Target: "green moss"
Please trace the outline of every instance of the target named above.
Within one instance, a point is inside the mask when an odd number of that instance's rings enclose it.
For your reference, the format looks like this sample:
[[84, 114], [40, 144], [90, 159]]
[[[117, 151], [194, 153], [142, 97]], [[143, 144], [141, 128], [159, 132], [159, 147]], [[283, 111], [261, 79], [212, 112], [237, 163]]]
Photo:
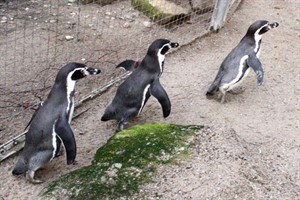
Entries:
[[163, 19], [169, 17], [170, 15], [165, 14], [161, 12], [161, 11], [150, 4], [148, 0], [131, 0], [131, 3], [133, 7], [143, 13], [147, 16], [152, 20], [154, 21], [158, 21]]
[[152, 123], [150, 124], [138, 125], [122, 131], [114, 135], [105, 145], [98, 149], [90, 166], [79, 169], [61, 177], [44, 188], [41, 194], [46, 199], [87, 199], [91, 200], [96, 199], [111, 199], [130, 196], [136, 192], [141, 185], [150, 181], [152, 176], [155, 174], [157, 165], [175, 162], [178, 157], [183, 155], [187, 155], [191, 139], [197, 130], [203, 128], [200, 126], [186, 126], [158, 123]]
[[80, 0], [80, 3], [84, 4], [95, 3], [103, 6], [109, 4], [113, 3], [114, 2], [118, 0]]

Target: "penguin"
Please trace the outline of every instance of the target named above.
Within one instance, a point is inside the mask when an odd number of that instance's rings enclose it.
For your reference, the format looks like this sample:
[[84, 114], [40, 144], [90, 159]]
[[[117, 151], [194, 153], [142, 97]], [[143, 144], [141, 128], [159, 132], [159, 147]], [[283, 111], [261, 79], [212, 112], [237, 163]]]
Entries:
[[35, 172], [39, 169], [44, 166], [55, 157], [58, 156], [61, 144], [62, 142], [66, 151], [67, 165], [75, 163], [76, 151], [76, 144], [74, 135], [70, 125], [74, 107], [74, 96], [75, 82], [78, 80], [83, 78], [88, 75], [100, 74], [101, 70], [100, 69], [88, 67], [84, 64], [71, 62], [67, 64], [60, 69], [56, 77], [55, 82], [46, 100], [41, 103], [30, 121], [29, 127], [25, 135], [25, 145], [12, 172], [13, 175], [18, 175], [26, 173], [26, 179], [33, 184], [42, 183], [43, 181], [35, 178]]
[[139, 66], [139, 61], [130, 60], [126, 60], [124, 61], [123, 61], [116, 66], [116, 68], [122, 68], [126, 71], [132, 72], [133, 71]]
[[[157, 39], [150, 45], [146, 54], [146, 55], [141, 62], [138, 62], [138, 65], [127, 78], [118, 88], [116, 93], [110, 105], [108, 105], [102, 117], [101, 116], [101, 121], [106, 121], [114, 119], [118, 121], [117, 132], [123, 130], [125, 123], [140, 114], [148, 99], [152, 95], [156, 98], [161, 105], [163, 111], [163, 115], [165, 118], [169, 116], [171, 109], [171, 104], [168, 96], [166, 92], [160, 83], [159, 78], [163, 72], [165, 55], [171, 48], [176, 48], [180, 45], [176, 42], [172, 42], [166, 39]], [[130, 60], [127, 64], [129, 64], [131, 70], [134, 65], [134, 61]]]
[[262, 35], [271, 29], [279, 26], [278, 22], [270, 23], [265, 20], [258, 20], [251, 24], [247, 31], [245, 36], [241, 40], [237, 46], [229, 53], [222, 63], [216, 76], [213, 82], [209, 88], [206, 94], [207, 98], [211, 98], [217, 91], [220, 91], [222, 96], [221, 103], [224, 103], [225, 98], [225, 94], [238, 86], [242, 82], [249, 72], [251, 67], [254, 70], [257, 76], [257, 83], [259, 86], [263, 84], [264, 76], [264, 71], [261, 63], [259, 59], [259, 55], [261, 47]]

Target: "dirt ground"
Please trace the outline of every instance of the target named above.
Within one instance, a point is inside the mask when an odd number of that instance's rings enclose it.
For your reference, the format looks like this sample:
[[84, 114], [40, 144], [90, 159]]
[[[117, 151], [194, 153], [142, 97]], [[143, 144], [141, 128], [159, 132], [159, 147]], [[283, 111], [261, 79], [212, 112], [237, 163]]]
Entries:
[[[202, 124], [209, 127], [199, 133], [195, 139], [191, 157], [178, 165], [161, 167], [154, 182], [142, 188], [136, 198], [147, 193], [147, 199], [280, 199], [289, 200], [300, 199], [300, 138], [299, 134], [300, 116], [300, 16], [300, 0], [255, 0], [253, 1], [244, 1], [223, 29], [217, 34], [211, 34], [167, 56], [165, 63], [165, 70], [161, 80], [171, 100], [172, 106], [171, 114], [167, 119], [163, 119], [161, 109], [158, 103], [151, 97], [140, 116], [134, 122], [129, 124], [158, 121], [182, 124]], [[66, 166], [64, 156], [55, 159], [36, 174], [47, 181], [40, 185], [32, 185], [26, 182], [24, 177], [12, 177], [11, 172], [17, 157], [10, 158], [1, 164], [0, 178], [2, 177], [0, 188], [0, 199], [11, 200], [35, 199], [41, 189], [50, 181], [61, 175], [78, 168], [89, 164], [97, 148], [104, 144], [113, 133], [117, 124], [113, 122], [102, 123], [100, 119], [106, 106], [111, 101], [116, 90], [116, 86], [105, 94], [91, 101], [87, 106], [92, 108], [71, 123], [75, 133], [78, 147], [77, 166]], [[246, 89], [244, 93], [237, 95], [228, 95], [227, 102], [222, 105], [218, 101], [206, 99], [205, 92], [214, 78], [221, 62], [229, 52], [239, 41], [251, 23], [258, 19], [266, 19], [272, 22], [276, 21], [280, 24], [278, 28], [270, 31], [263, 36], [261, 60], [265, 70], [265, 83], [262, 87], [257, 87], [255, 74], [251, 72], [242, 85]]]

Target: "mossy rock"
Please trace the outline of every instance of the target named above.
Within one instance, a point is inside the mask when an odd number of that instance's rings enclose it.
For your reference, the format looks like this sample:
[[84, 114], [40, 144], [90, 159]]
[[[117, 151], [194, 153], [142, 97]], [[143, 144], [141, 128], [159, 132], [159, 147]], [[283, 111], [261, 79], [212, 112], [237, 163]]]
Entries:
[[183, 7], [174, 3], [170, 1], [164, 0], [131, 0], [131, 3], [133, 7], [143, 13], [147, 16], [153, 21], [156, 22], [161, 25], [172, 24], [181, 23], [190, 19], [190, 11], [191, 9], [186, 7], [186, 6]]
[[157, 166], [161, 164], [175, 163], [177, 159], [188, 155], [188, 149], [191, 144], [191, 141], [196, 132], [204, 127], [196, 126], [192, 125], [188, 126], [160, 123], [149, 123], [151, 124], [137, 125], [117, 133], [103, 146], [97, 150], [91, 165], [74, 171], [59, 178], [48, 185], [40, 193], [41, 199], [70, 199], [74, 200], [79, 199], [114, 199], [124, 197], [129, 197], [135, 193], [141, 185], [151, 181], [152, 176], [155, 174]]
[[95, 3], [103, 6], [108, 4], [112, 4], [114, 2], [118, 0], [80, 0], [80, 3], [84, 4]]

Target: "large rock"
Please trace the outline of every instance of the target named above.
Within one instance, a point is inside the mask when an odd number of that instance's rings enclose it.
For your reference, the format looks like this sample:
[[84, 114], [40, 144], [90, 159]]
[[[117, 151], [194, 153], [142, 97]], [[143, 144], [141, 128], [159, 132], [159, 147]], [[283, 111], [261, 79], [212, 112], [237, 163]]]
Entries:
[[40, 195], [41, 199], [60, 199], [70, 199], [74, 200], [79, 199], [117, 199], [129, 197], [135, 193], [139, 188], [143, 184], [151, 181], [151, 177], [155, 174], [157, 166], [161, 164], [174, 163], [178, 158], [188, 154], [188, 148], [193, 140], [197, 131], [204, 127], [200, 126], [187, 126], [158, 123], [152, 123], [150, 124], [138, 125], [115, 134], [105, 145], [98, 149], [91, 165], [74, 171], [59, 178], [43, 189]]
[[103, 6], [109, 4], [110, 4], [114, 2], [118, 0], [79, 0], [82, 4], [95, 3]]
[[167, 24], [172, 22], [176, 23], [176, 21], [179, 23], [183, 23], [181, 22], [187, 20], [190, 18], [190, 14], [191, 8], [189, 5], [187, 1], [179, 1], [181, 2], [185, 2], [180, 4], [178, 3], [165, 0], [131, 0], [131, 2], [134, 8], [142, 12], [152, 20], [162, 25]]

